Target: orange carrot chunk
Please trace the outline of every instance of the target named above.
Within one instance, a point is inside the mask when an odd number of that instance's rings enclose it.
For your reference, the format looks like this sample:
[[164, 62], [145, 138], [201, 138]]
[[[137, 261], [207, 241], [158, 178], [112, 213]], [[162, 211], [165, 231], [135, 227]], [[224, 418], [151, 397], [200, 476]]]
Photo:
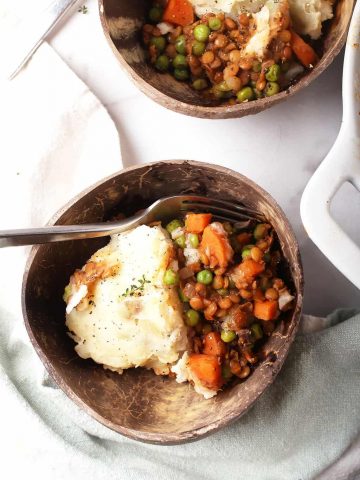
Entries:
[[189, 25], [194, 22], [194, 10], [191, 4], [188, 0], [169, 0], [165, 9], [163, 16], [163, 21], [177, 25], [184, 26]]
[[256, 300], [254, 306], [254, 310], [253, 312], [255, 317], [261, 320], [268, 321], [273, 320], [276, 318], [278, 310], [278, 303], [277, 301], [269, 300], [262, 301]]
[[188, 232], [198, 234], [203, 232], [205, 228], [209, 225], [210, 221], [211, 221], [212, 215], [208, 213], [201, 214], [189, 213], [186, 217], [185, 223], [185, 227]]
[[212, 390], [217, 390], [222, 386], [221, 368], [217, 357], [212, 355], [202, 354], [191, 354], [189, 358], [189, 368], [199, 380], [203, 386]]
[[309, 68], [313, 66], [317, 63], [318, 58], [316, 53], [313, 48], [302, 39], [302, 37], [292, 30], [291, 33], [291, 47], [296, 56], [299, 60], [305, 67]]
[[225, 344], [221, 339], [221, 335], [217, 332], [211, 332], [207, 334], [206, 334], [204, 338], [204, 344], [203, 353], [207, 355], [217, 356], [221, 357], [225, 355], [226, 353], [226, 348]]
[[247, 281], [251, 280], [264, 271], [265, 267], [266, 266], [262, 263], [257, 262], [250, 258], [248, 258], [243, 261], [238, 267], [242, 274], [244, 278], [244, 280], [248, 280]]
[[222, 268], [226, 268], [233, 255], [233, 251], [228, 240], [225, 232], [219, 223], [216, 222], [209, 225], [204, 229], [202, 239], [200, 246], [200, 251], [208, 257], [210, 261], [210, 266], [214, 267], [218, 265]]

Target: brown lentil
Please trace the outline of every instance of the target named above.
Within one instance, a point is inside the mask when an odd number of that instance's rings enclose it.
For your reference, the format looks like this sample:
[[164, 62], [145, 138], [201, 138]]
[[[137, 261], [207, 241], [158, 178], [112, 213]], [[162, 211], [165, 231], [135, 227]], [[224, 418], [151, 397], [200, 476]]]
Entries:
[[278, 35], [278, 39], [284, 43], [289, 43], [291, 40], [291, 32], [288, 30], [281, 30]]
[[266, 290], [265, 294], [265, 298], [268, 300], [277, 300], [279, 298], [279, 294], [277, 290], [274, 288], [270, 288]]
[[241, 54], [240, 50], [232, 50], [229, 55], [229, 60], [234, 63], [238, 63], [240, 62], [242, 58], [242, 54]]
[[234, 91], [236, 92], [240, 90], [242, 85], [240, 78], [234, 76], [226, 79], [226, 82], [229, 88]]
[[230, 308], [232, 306], [232, 302], [230, 298], [228, 297], [224, 298], [223, 298], [218, 301], [218, 306], [222, 309], [226, 310]]
[[206, 319], [211, 321], [216, 313], [216, 312], [218, 308], [215, 302], [211, 302], [209, 306], [205, 309], [204, 314], [204, 315]]
[[218, 34], [215, 39], [214, 44], [216, 48], [221, 49], [219, 48], [223, 48], [227, 45], [228, 41], [227, 37], [226, 36], [222, 34]]
[[254, 261], [259, 262], [261, 261], [263, 257], [263, 253], [261, 249], [260, 248], [255, 246], [255, 247], [252, 248], [250, 252], [251, 256], [251, 257]]
[[250, 374], [251, 371], [249, 365], [248, 367], [247, 365], [243, 367], [241, 371], [238, 375], [238, 377], [242, 379], [247, 378]]
[[211, 51], [207, 51], [202, 55], [201, 60], [204, 64], [210, 64], [214, 61], [215, 57], [214, 53]]
[[206, 285], [203, 284], [199, 282], [197, 282], [195, 286], [195, 289], [198, 294], [204, 297], [205, 297], [207, 292], [206, 289]]
[[214, 279], [212, 284], [213, 288], [217, 290], [223, 288], [223, 286], [224, 280], [222, 276], [218, 275], [216, 275]]
[[250, 18], [248, 14], [246, 13], [241, 13], [239, 17], [239, 20], [240, 24], [244, 26], [248, 26], [250, 21]]
[[197, 310], [201, 310], [204, 308], [204, 304], [202, 299], [199, 297], [192, 297], [189, 302], [190, 305], [192, 309]]
[[248, 300], [252, 299], [253, 295], [252, 292], [249, 291], [243, 288], [241, 288], [239, 294], [240, 292], [241, 297], [246, 300]]
[[229, 79], [228, 78], [236, 76], [239, 70], [239, 66], [235, 64], [231, 64], [225, 68], [223, 73], [225, 81], [226, 80]]

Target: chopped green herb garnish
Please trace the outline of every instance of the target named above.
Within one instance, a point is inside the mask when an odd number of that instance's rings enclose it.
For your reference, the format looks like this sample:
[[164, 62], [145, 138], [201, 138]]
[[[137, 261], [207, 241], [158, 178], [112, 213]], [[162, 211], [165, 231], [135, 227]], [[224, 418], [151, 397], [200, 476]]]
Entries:
[[142, 295], [146, 283], [152, 283], [144, 277], [146, 276], [144, 275], [139, 279], [137, 281], [137, 285], [135, 284], [130, 285], [121, 296], [122, 297], [137, 296], [137, 297]]
[[78, 9], [78, 12], [81, 13], [85, 14], [88, 13], [88, 9], [86, 5], [84, 5]]

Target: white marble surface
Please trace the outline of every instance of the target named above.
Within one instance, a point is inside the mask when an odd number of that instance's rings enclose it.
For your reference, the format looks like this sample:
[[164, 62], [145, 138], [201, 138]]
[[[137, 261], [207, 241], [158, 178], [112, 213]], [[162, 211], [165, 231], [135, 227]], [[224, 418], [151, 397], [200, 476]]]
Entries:
[[[121, 140], [123, 160], [125, 166], [163, 159], [192, 159], [220, 164], [245, 174], [271, 193], [283, 208], [292, 224], [300, 244], [305, 272], [305, 313], [326, 314], [339, 307], [360, 307], [360, 292], [337, 271], [308, 238], [302, 226], [299, 211], [301, 194], [308, 180], [332, 145], [339, 129], [342, 114], [341, 95], [342, 54], [320, 78], [304, 91], [288, 101], [260, 114], [242, 119], [220, 120], [205, 120], [188, 117], [166, 110], [139, 92], [122, 70], [106, 41], [99, 22], [96, 0], [88, 0], [86, 4], [88, 8], [88, 14], [78, 13], [76, 8], [51, 36], [50, 43], [71, 68], [85, 81], [106, 107], [116, 124]], [[345, 218], [346, 227], [359, 241], [360, 231], [358, 220], [360, 208], [359, 196], [344, 189], [335, 204], [337, 218]]]

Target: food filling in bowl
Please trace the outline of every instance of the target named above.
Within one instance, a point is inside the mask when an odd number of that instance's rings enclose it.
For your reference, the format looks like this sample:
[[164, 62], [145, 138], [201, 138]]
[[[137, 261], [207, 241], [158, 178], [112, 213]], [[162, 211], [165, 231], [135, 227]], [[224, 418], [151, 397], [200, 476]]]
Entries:
[[77, 344], [75, 349], [81, 358], [90, 358], [107, 368], [120, 373], [125, 369], [136, 367], [152, 368], [156, 374], [174, 377], [177, 382], [189, 381], [197, 392], [209, 399], [235, 379], [245, 380], [266, 355], [264, 346], [282, 317], [282, 312], [292, 309], [294, 297], [284, 278], [284, 264], [276, 235], [270, 224], [251, 221], [247, 226], [216, 221], [210, 213], [188, 213], [185, 218], [177, 218], [162, 226], [159, 222], [150, 226], [143, 225], [124, 233], [113, 235], [109, 244], [95, 253], [81, 270], [76, 270], [65, 289], [66, 323], [70, 335]]
[[194, 89], [210, 97], [226, 101], [231, 104], [246, 102], [260, 98], [273, 96], [285, 89], [301, 75], [314, 67], [318, 60], [318, 55], [314, 46], [314, 41], [320, 39], [322, 32], [322, 23], [333, 17], [333, 0], [174, 0], [162, 1], [156, 0], [150, 4], [147, 21], [143, 28], [143, 41], [148, 54], [149, 62], [160, 72], [169, 72], [179, 81], [189, 82]]

